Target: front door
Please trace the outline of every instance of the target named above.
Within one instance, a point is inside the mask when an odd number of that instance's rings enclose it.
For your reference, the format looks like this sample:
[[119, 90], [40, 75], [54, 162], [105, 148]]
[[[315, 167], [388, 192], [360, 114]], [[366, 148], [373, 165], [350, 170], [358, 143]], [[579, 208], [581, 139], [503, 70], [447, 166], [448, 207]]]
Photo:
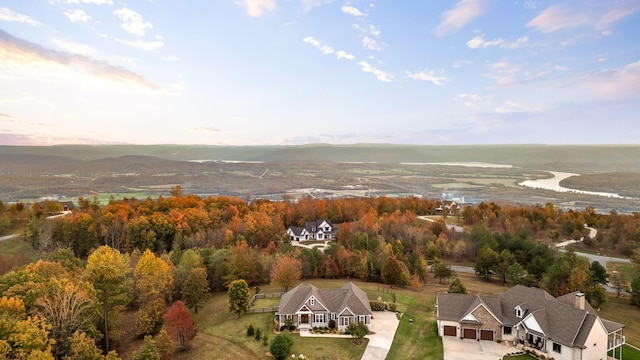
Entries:
[[301, 317], [301, 324], [309, 324], [309, 315], [307, 314], [302, 314]]

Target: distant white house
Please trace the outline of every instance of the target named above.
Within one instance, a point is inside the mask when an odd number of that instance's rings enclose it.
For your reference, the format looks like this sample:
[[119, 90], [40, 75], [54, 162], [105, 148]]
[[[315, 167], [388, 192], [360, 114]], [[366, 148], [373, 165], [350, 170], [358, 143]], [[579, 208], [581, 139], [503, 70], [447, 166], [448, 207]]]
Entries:
[[298, 241], [331, 240], [335, 240], [337, 232], [337, 229], [333, 226], [329, 220], [317, 220], [315, 221], [306, 222], [305, 227], [298, 227], [292, 226], [287, 229], [286, 233], [291, 241]]

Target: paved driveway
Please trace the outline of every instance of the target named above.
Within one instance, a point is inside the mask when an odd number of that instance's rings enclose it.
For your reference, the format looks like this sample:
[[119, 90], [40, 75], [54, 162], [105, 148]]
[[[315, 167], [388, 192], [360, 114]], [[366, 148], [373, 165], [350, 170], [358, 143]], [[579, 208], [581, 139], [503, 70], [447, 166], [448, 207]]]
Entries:
[[505, 345], [490, 341], [479, 341], [467, 339], [463, 340], [456, 337], [442, 336], [444, 352], [444, 360], [500, 360], [508, 353], [509, 349]]
[[361, 360], [384, 360], [389, 352], [392, 343], [395, 336], [395, 333], [399, 324], [399, 320], [394, 312], [385, 312], [374, 311], [371, 329], [375, 334], [365, 336], [369, 339], [367, 346]]

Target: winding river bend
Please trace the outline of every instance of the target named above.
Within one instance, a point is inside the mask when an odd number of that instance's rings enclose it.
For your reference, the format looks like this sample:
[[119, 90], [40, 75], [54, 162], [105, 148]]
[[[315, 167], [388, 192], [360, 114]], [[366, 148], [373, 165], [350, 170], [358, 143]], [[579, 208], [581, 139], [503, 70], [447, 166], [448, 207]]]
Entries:
[[564, 172], [547, 171], [553, 175], [553, 177], [547, 179], [527, 180], [520, 183], [517, 185], [538, 189], [552, 190], [552, 191], [584, 194], [623, 199], [635, 199], [630, 197], [625, 197], [615, 193], [599, 192], [590, 191], [567, 188], [560, 185], [560, 182], [565, 179], [572, 176], [578, 176], [581, 174], [577, 174]]

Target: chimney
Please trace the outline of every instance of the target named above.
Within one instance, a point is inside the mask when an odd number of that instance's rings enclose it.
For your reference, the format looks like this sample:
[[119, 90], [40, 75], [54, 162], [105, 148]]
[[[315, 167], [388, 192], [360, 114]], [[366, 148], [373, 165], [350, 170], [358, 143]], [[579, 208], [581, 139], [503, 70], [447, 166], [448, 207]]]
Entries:
[[575, 303], [575, 307], [581, 310], [585, 310], [585, 297], [584, 293], [580, 292], [577, 292], [576, 294]]

